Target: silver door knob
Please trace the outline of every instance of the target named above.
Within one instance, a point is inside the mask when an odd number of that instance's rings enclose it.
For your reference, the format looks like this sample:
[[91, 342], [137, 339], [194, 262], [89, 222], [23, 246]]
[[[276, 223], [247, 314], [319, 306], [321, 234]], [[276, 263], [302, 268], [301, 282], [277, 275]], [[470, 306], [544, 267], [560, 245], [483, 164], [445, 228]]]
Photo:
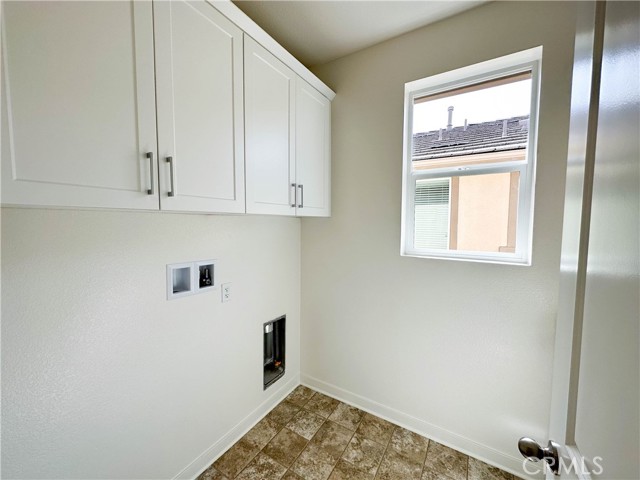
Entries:
[[528, 460], [536, 462], [540, 460], [545, 460], [548, 464], [550, 469], [555, 475], [559, 475], [559, 451], [560, 445], [553, 441], [549, 440], [547, 447], [541, 447], [539, 443], [533, 439], [526, 437], [522, 437], [518, 442], [518, 447], [521, 454]]

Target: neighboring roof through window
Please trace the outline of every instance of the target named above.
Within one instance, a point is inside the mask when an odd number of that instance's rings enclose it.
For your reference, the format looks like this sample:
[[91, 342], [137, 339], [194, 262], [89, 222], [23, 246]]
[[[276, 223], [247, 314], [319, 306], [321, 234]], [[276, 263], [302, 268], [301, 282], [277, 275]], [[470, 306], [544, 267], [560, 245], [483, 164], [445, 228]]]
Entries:
[[413, 134], [413, 149], [412, 160], [415, 161], [475, 154], [526, 149], [527, 145], [529, 126], [529, 115], [515, 117], [455, 127]]

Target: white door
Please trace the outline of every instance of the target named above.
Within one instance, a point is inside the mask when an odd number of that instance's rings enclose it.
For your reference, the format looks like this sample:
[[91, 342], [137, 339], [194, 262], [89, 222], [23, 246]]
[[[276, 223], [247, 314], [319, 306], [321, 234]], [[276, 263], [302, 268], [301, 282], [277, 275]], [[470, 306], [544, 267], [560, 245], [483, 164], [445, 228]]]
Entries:
[[295, 138], [296, 148], [295, 152], [296, 164], [297, 216], [330, 216], [330, 176], [331, 142], [330, 138], [331, 104], [329, 100], [302, 79], [298, 77], [296, 89], [296, 112], [295, 119], [296, 123]]
[[262, 47], [249, 37], [245, 35], [245, 111], [246, 185], [247, 213], [287, 215], [295, 215], [295, 153], [294, 149], [295, 109], [295, 73]]
[[[561, 268], [560, 306], [557, 327], [550, 425], [550, 438], [560, 444], [560, 478], [640, 479], [640, 345], [640, 147], [638, 139], [640, 128], [640, 4], [636, 2], [585, 2], [578, 27], [574, 73], [570, 143]], [[524, 466], [531, 472], [536, 466]]]
[[2, 203], [26, 205], [158, 209], [157, 171], [154, 167], [156, 147], [152, 7], [150, 2], [46, 2], [2, 2]]
[[242, 31], [206, 2], [174, 0], [154, 2], [160, 182], [161, 210], [244, 213], [243, 89]]

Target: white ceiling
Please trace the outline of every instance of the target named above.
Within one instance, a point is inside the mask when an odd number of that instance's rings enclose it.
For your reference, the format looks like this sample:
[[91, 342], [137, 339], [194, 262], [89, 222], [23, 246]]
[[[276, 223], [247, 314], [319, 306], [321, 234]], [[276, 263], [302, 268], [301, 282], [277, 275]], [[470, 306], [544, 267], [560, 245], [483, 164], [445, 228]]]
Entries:
[[364, 0], [319, 1], [315, 0], [233, 0], [236, 5], [306, 66], [319, 65], [388, 39], [482, 4], [487, 0], [414, 1]]

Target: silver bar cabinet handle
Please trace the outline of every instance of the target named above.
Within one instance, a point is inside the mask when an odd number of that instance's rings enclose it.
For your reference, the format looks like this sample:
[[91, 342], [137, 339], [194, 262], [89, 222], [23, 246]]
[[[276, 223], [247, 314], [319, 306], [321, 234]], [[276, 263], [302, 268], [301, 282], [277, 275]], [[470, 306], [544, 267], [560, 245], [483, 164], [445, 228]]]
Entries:
[[154, 164], [153, 158], [154, 156], [153, 152], [147, 152], [145, 157], [149, 159], [150, 182], [150, 188], [146, 190], [148, 195], [153, 195], [154, 193], [154, 168], [153, 164]]
[[293, 188], [293, 202], [290, 206], [294, 208], [296, 207], [296, 196], [297, 192], [296, 185], [295, 183], [291, 183], [291, 187]]
[[301, 184], [299, 184], [298, 187], [300, 190], [300, 203], [298, 204], [298, 208], [303, 208], [304, 206], [304, 192], [303, 187], [305, 187]]
[[166, 157], [166, 162], [169, 163], [170, 171], [170, 189], [168, 193], [168, 197], [173, 197], [175, 193], [174, 186], [174, 168], [173, 157], [169, 156], [170, 157]]

